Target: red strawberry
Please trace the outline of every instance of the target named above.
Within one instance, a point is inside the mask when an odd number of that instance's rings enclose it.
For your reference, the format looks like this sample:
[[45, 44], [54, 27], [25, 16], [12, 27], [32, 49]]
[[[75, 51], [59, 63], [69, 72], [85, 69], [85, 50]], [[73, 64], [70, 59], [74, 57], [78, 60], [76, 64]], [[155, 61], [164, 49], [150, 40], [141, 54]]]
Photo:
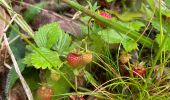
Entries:
[[[101, 13], [100, 11], [100, 16], [102, 16], [106, 18], [111, 20], [112, 18], [110, 14], [106, 12], [102, 11]], [[99, 21], [96, 20], [96, 23], [103, 28], [105, 28], [105, 25], [104, 25]]]
[[75, 53], [69, 53], [67, 57], [68, 64], [74, 67], [78, 67], [78, 66], [82, 65], [82, 61], [80, 55], [79, 55]]
[[50, 87], [44, 86], [40, 87], [37, 91], [37, 94], [38, 100], [52, 100], [53, 91]]
[[144, 66], [140, 65], [139, 65], [136, 67], [137, 66], [133, 67], [133, 72], [134, 70], [133, 75], [137, 77], [143, 76], [142, 77], [146, 75], [146, 68]]
[[106, 12], [102, 11], [101, 13], [100, 11], [100, 15], [108, 19], [111, 19], [112, 18], [110, 14]]

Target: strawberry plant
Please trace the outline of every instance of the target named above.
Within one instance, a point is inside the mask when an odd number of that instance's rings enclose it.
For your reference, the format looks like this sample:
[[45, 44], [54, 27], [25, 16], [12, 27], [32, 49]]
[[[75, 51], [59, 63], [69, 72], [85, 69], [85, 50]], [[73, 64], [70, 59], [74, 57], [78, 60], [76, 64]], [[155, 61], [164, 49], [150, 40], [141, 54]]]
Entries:
[[[19, 98], [23, 99], [27, 97], [30, 100], [34, 98], [40, 100], [57, 100], [70, 99], [74, 100], [78, 99], [85, 100], [114, 100], [125, 100], [141, 100], [145, 99], [152, 100], [170, 100], [170, 89], [169, 80], [170, 74], [169, 61], [170, 39], [169, 35], [170, 29], [170, 9], [168, 0], [150, 0], [146, 1], [138, 0], [134, 0], [131, 2], [127, 0], [61, 0], [60, 2], [35, 0], [30, 1], [28, 0], [7, 2], [4, 0], [0, 0], [0, 10], [3, 9], [0, 13], [0, 34], [0, 42], [2, 42], [0, 46], [1, 65], [0, 66], [0, 78], [3, 78], [0, 82], [0, 98], [4, 99]], [[6, 15], [10, 16], [10, 22]], [[3, 49], [4, 45], [7, 48]]]

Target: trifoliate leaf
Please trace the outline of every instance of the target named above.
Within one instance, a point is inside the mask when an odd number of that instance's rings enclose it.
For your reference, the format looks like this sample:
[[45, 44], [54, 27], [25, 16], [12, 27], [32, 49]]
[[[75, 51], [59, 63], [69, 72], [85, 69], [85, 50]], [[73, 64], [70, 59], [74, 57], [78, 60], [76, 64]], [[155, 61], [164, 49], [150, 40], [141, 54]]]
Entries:
[[125, 12], [121, 14], [118, 13], [114, 11], [108, 11], [110, 12], [116, 16], [122, 21], [123, 21], [127, 22], [137, 18], [141, 18], [142, 16], [142, 14], [138, 12]]
[[[157, 34], [156, 38], [156, 42], [159, 44], [159, 48], [162, 43], [165, 37], [165, 35]], [[166, 42], [163, 49], [161, 50], [166, 51], [168, 50], [169, 52], [170, 48], [170, 37]]]
[[61, 33], [63, 34], [60, 34], [58, 41], [53, 47], [54, 50], [58, 50], [56, 51], [60, 54], [66, 54], [71, 51], [72, 47], [71, 44], [72, 40], [70, 36], [68, 36], [70, 35], [64, 32]]
[[59, 67], [62, 63], [60, 59], [59, 60], [59, 56], [57, 52], [49, 50], [50, 49], [44, 48], [38, 48], [37, 50], [40, 52], [35, 51], [29, 55], [25, 57], [27, 58], [24, 59], [24, 63], [27, 63], [27, 61], [31, 61], [31, 63], [34, 67], [38, 69], [40, 68], [44, 69], [48, 68], [51, 69], [53, 67]]
[[112, 29], [107, 29], [105, 30], [99, 31], [98, 33], [101, 37], [106, 43], [121, 43], [122, 39], [128, 37], [124, 35], [119, 33], [116, 31]]
[[58, 23], [54, 22], [55, 23], [51, 23], [43, 26], [39, 28], [37, 32], [35, 32], [35, 36], [34, 39], [36, 43], [38, 46], [39, 47], [43, 47], [50, 48], [57, 42], [60, 35], [61, 33], [62, 35], [62, 31], [61, 28], [60, 28]]
[[145, 24], [139, 21], [132, 21], [134, 22], [129, 22], [129, 27], [133, 30], [139, 31], [141, 27], [144, 27], [145, 25]]
[[112, 29], [105, 29], [107, 30], [103, 30], [98, 32], [99, 36], [101, 36], [101, 37], [105, 42], [110, 44], [115, 43], [122, 43], [124, 48], [126, 51], [130, 51], [136, 49], [137, 49], [137, 43], [132, 39], [123, 34], [119, 33]]
[[48, 33], [47, 38], [48, 42], [47, 40], [48, 48], [50, 48], [56, 43], [63, 32], [62, 31], [59, 25], [60, 24], [55, 23], [51, 23], [50, 25], [51, 29], [49, 31], [49, 35]]
[[125, 22], [118, 21], [118, 23], [119, 23], [124, 26], [130, 29], [130, 30], [139, 31], [141, 27], [144, 27], [145, 25], [145, 24], [139, 21]]
[[137, 45], [137, 44], [134, 40], [130, 39], [124, 39], [122, 42], [122, 44], [124, 48], [127, 52], [129, 52], [138, 48]]

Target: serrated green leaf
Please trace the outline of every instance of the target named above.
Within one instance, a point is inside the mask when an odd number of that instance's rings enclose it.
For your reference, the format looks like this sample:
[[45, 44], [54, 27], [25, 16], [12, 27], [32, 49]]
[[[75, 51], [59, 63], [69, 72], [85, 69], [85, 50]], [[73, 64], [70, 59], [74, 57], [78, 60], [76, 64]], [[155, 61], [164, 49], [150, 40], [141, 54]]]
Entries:
[[130, 30], [139, 31], [141, 27], [144, 27], [145, 25], [145, 24], [139, 21], [125, 22], [118, 21], [118, 23], [119, 23], [124, 26], [130, 29]]
[[139, 21], [132, 21], [134, 22], [129, 22], [129, 26], [132, 30], [139, 31], [141, 27], [144, 27], [145, 25], [145, 24]]
[[34, 67], [38, 69], [40, 68], [44, 69], [48, 68], [51, 69], [53, 67], [59, 67], [62, 63], [60, 59], [59, 58], [59, 54], [57, 52], [49, 50], [50, 49], [44, 48], [38, 48], [38, 51], [41, 53], [39, 53], [35, 51], [29, 55], [25, 57], [25, 61], [24, 61], [27, 65], [27, 61], [31, 61], [31, 63]]
[[123, 21], [127, 22], [133, 20], [131, 19], [141, 18], [142, 16], [142, 14], [141, 13], [131, 12], [125, 12], [121, 14], [118, 13], [114, 11], [106, 10], [109, 12], [113, 14], [118, 17], [121, 21]]
[[[156, 38], [156, 42], [159, 44], [159, 48], [162, 43], [165, 37], [165, 35], [157, 34]], [[164, 49], [161, 50], [166, 51], [168, 50], [169, 52], [170, 48], [170, 37], [166, 42], [164, 46]]]
[[[21, 72], [25, 69], [25, 66], [22, 62], [22, 60], [25, 54], [25, 46], [23, 42], [19, 37], [18, 39], [17, 39], [11, 43], [10, 42], [10, 47], [14, 55], [16, 60], [17, 60], [17, 64], [19, 65], [19, 68]], [[7, 79], [5, 87], [5, 92], [6, 96], [7, 96], [10, 90], [13, 86], [18, 78], [18, 76], [16, 72], [14, 67], [13, 66], [12, 64], [11, 67], [12, 65], [12, 69], [9, 70], [7, 77]], [[12, 29], [9, 33], [10, 33], [9, 35], [9, 39], [11, 40], [17, 37], [18, 35], [16, 32], [17, 29], [19, 32], [19, 27], [15, 24], [14, 23], [13, 28], [15, 28], [15, 30]]]
[[[104, 30], [100, 31], [99, 30], [98, 35], [100, 35], [103, 40], [107, 43], [121, 43], [121, 42], [123, 38], [123, 34], [121, 37], [120, 33], [119, 33], [116, 31], [112, 29], [108, 29]], [[125, 37], [126, 37], [126, 36], [125, 35]]]
[[34, 40], [38, 46], [39, 47], [47, 47], [47, 35], [48, 29], [38, 28], [40, 29], [36, 32], [35, 33]]
[[51, 23], [50, 25], [51, 29], [49, 30], [49, 34], [47, 36], [47, 42], [48, 48], [50, 48], [56, 43], [63, 32], [62, 31], [58, 23]]
[[[18, 74], [16, 72], [14, 67], [11, 67], [13, 68], [9, 70], [9, 72], [7, 76], [7, 82], [5, 87], [5, 91], [7, 95], [8, 94], [10, 89], [11, 89], [17, 80], [18, 78]], [[20, 71], [22, 72], [24, 70], [25, 66], [22, 62], [22, 60], [21, 60], [17, 61], [17, 62], [19, 66]]]
[[122, 43], [124, 48], [125, 48], [126, 51], [130, 51], [136, 49], [137, 49], [137, 43], [133, 40], [125, 35], [122, 34], [115, 31], [116, 30], [110, 29], [105, 29], [107, 30], [103, 30], [99, 32], [98, 33], [105, 42], [110, 44], [115, 43]]
[[72, 40], [70, 36], [68, 36], [70, 35], [64, 32], [61, 33], [63, 34], [60, 34], [58, 41], [53, 47], [54, 50], [57, 50], [58, 53], [62, 55], [62, 54], [66, 54], [72, 50], [73, 49], [71, 45]]
[[122, 44], [124, 48], [127, 52], [129, 52], [138, 48], [137, 45], [137, 44], [134, 40], [130, 39], [124, 39], [122, 42]]
[[60, 28], [58, 23], [54, 22], [55, 23], [51, 23], [43, 26], [39, 28], [37, 32], [35, 32], [35, 36], [34, 39], [36, 43], [38, 46], [39, 47], [43, 47], [50, 48], [57, 42], [60, 35], [61, 33], [62, 35], [62, 31], [61, 28]]

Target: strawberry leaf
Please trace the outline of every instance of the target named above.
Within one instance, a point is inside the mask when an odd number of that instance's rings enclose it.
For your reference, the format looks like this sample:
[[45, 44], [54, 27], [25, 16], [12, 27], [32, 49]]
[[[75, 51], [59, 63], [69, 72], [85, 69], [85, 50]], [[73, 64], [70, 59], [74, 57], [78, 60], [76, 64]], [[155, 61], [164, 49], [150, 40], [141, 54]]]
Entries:
[[61, 33], [63, 34], [60, 34], [58, 41], [52, 48], [57, 51], [60, 55], [64, 54], [68, 54], [73, 48], [73, 45], [71, 45], [72, 40], [70, 36], [68, 36], [70, 35], [64, 32]]
[[59, 60], [59, 56], [58, 53], [45, 48], [38, 48], [38, 51], [40, 52], [35, 51], [27, 56], [25, 57], [24, 62], [25, 63], [26, 63], [27, 65], [28, 61], [32, 61], [30, 62], [35, 68], [39, 69], [40, 68], [44, 69], [48, 68], [51, 69], [53, 67], [59, 67], [62, 63], [60, 59]]
[[35, 36], [34, 39], [36, 43], [38, 46], [38, 47], [42, 47], [51, 48], [57, 41], [59, 37], [62, 32], [61, 28], [60, 28], [58, 23], [54, 22], [55, 23], [51, 23], [43, 26], [39, 28], [37, 32], [35, 32]]
[[[102, 30], [97, 33], [101, 36], [101, 38], [107, 43], [121, 43], [122, 39], [123, 39], [123, 35], [112, 29], [105, 29], [107, 30]], [[125, 35], [125, 37], [126, 37], [126, 36]]]
[[117, 32], [115, 30], [111, 29], [107, 29], [105, 30], [99, 31], [98, 33], [105, 42], [110, 44], [115, 43], [122, 43], [124, 48], [126, 51], [130, 51], [136, 49], [137, 49], [137, 43], [132, 39], [128, 37], [127, 36]]
[[134, 40], [130, 39], [124, 39], [122, 43], [123, 46], [126, 51], [128, 52], [138, 48], [137, 45], [137, 44]]

